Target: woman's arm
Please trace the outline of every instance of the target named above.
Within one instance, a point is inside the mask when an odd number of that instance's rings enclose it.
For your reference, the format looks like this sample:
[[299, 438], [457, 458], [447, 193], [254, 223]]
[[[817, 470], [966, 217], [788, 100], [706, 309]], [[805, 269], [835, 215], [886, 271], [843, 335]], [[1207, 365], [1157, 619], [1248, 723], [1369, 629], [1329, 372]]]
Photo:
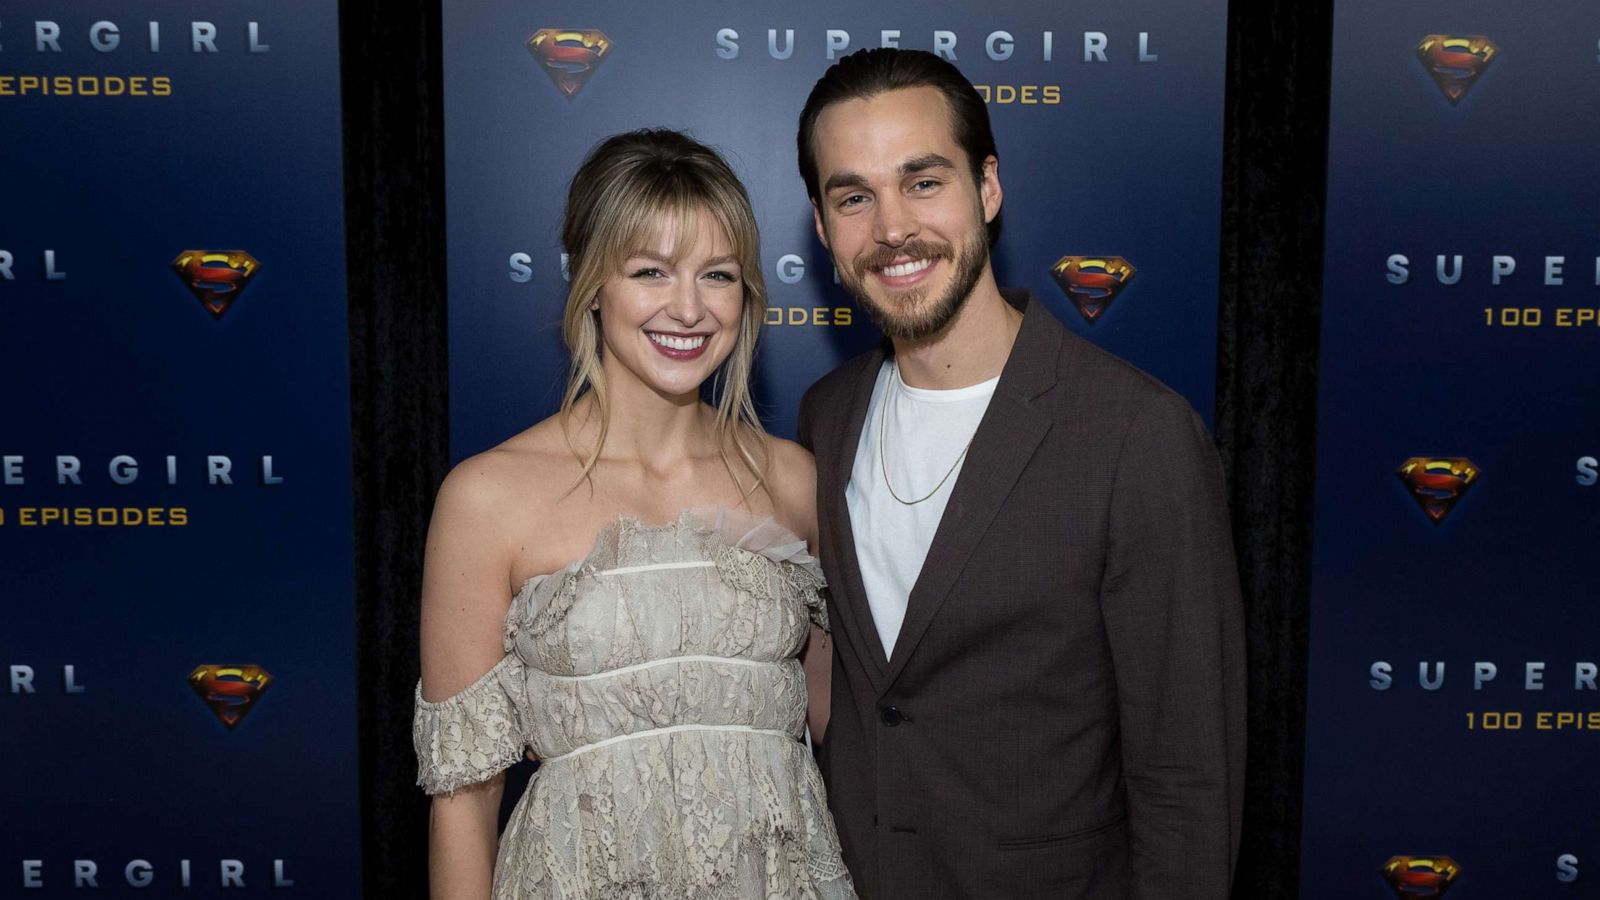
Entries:
[[[503, 658], [502, 636], [509, 602], [510, 558], [503, 535], [504, 519], [499, 515], [508, 495], [492, 464], [476, 457], [455, 469], [441, 486], [430, 525], [424, 567], [421, 622], [422, 693], [427, 702], [440, 702], [468, 688]], [[431, 895], [436, 900], [488, 900], [497, 848], [498, 813], [505, 780], [503, 772], [489, 780], [434, 799], [431, 807], [429, 853]]]
[[429, 872], [430, 896], [435, 900], [483, 900], [490, 896], [498, 843], [498, 815], [506, 777], [503, 771], [489, 781], [470, 786], [452, 794], [436, 796], [432, 800], [429, 828]]
[[[771, 491], [777, 519], [806, 540], [811, 552], [816, 553], [818, 541], [815, 462], [811, 453], [796, 443], [773, 438], [773, 456], [770, 471], [774, 482]], [[807, 720], [813, 744], [820, 744], [824, 739], [830, 712], [832, 662], [831, 634], [814, 624], [801, 656], [807, 687]]]
[[813, 745], [820, 745], [824, 740], [830, 714], [831, 700], [832, 647], [830, 634], [816, 625], [811, 625], [809, 640], [800, 656], [805, 674], [808, 699], [807, 720]]

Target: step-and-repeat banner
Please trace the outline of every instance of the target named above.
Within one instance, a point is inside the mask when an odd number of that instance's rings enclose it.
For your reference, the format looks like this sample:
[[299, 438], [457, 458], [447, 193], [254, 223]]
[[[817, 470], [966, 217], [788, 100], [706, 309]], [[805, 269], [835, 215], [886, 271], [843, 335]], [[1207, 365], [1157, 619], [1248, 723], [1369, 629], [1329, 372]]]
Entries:
[[654, 6], [611, 0], [563, 0], [536, 6], [507, 0], [447, 0], [444, 6], [450, 317], [452, 452], [459, 459], [498, 443], [557, 409], [567, 369], [559, 322], [565, 291], [559, 229], [568, 183], [587, 151], [607, 135], [650, 125], [685, 129], [724, 153], [749, 190], [763, 234], [763, 258], [771, 305], [757, 365], [757, 405], [772, 432], [792, 436], [801, 395], [822, 374], [879, 339], [876, 331], [836, 282], [832, 261], [813, 233], [811, 209], [795, 166], [795, 133], [799, 111], [814, 82], [834, 59], [857, 49], [890, 45], [939, 52], [955, 62], [987, 99], [1000, 150], [1005, 226], [995, 257], [1000, 284], [1028, 288], [1069, 326], [1182, 391], [1208, 420], [1213, 410], [1226, 5], [1224, 1], [1108, 0], [1015, 3], [991, 9], [970, 3], [690, 2]]
[[359, 897], [347, 348], [336, 5], [308, 0], [122, 3], [7, 0], [0, 16], [0, 592], [0, 896], [295, 896]]
[[1574, 898], [1600, 896], [1600, 608], [1596, 604], [1600, 495], [1600, 369], [1600, 9], [1583, 0], [1554, 0], [1525, 8], [1497, 2], [1340, 0], [1336, 5], [1330, 144], [1302, 897]]

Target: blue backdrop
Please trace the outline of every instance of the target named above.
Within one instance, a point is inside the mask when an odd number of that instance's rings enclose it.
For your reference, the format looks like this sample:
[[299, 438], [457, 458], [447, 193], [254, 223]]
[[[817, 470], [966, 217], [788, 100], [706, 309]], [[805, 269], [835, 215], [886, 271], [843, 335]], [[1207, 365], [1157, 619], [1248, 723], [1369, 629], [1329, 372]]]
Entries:
[[1590, 2], [1549, 2], [1527, 10], [1481, 0], [1395, 4], [1344, 0], [1336, 5], [1327, 220], [1302, 897], [1343, 899], [1395, 897], [1394, 880], [1408, 877], [1418, 898], [1447, 882], [1451, 898], [1595, 897], [1600, 883], [1600, 699], [1593, 677], [1600, 653], [1594, 562], [1600, 503], [1592, 457], [1600, 455], [1600, 378], [1596, 374], [1600, 185], [1595, 148], [1600, 145], [1600, 14]]
[[349, 418], [336, 5], [309, 1], [63, 3], [12, 0], [0, 8], [0, 365], [4, 396], [0, 427], [0, 756], [7, 771], [0, 810], [0, 895], [38, 897], [130, 894], [203, 897], [295, 892], [320, 898], [360, 895], [354, 711]]
[[[910, 49], [944, 49], [990, 100], [1006, 196], [996, 270], [1001, 285], [1027, 287], [1068, 325], [1181, 390], [1209, 420], [1213, 408], [1226, 3], [1122, 2], [1022, 3], [986, 12], [969, 4], [892, 2], [865, 8], [836, 0], [813, 4], [689, 2], [653, 7], [608, 0], [540, 4], [450, 0], [444, 4], [452, 456], [459, 459], [498, 443], [557, 409], [566, 370], [558, 323], [564, 295], [558, 228], [568, 183], [586, 152], [606, 135], [649, 125], [684, 128], [725, 153], [749, 189], [763, 233], [763, 260], [772, 306], [758, 362], [758, 406], [772, 432], [792, 436], [801, 395], [816, 378], [879, 338], [834, 280], [831, 261], [814, 236], [805, 190], [795, 168], [794, 132], [804, 98], [834, 56], [889, 41]], [[1125, 260], [1136, 271], [1091, 325], [1054, 279], [1051, 268], [1065, 256]]]

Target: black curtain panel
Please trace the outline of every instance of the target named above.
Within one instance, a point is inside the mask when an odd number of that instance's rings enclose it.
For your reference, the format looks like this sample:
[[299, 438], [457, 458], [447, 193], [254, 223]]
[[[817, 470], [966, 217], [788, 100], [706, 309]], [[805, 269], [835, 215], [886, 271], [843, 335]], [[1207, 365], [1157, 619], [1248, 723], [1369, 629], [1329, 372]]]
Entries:
[[424, 540], [434, 494], [448, 466], [444, 186], [440, 12], [439, 3], [355, 1], [340, 4], [351, 372], [360, 776], [364, 896], [396, 900], [427, 897], [427, 800], [415, 785], [416, 767], [410, 737], [413, 690], [419, 675], [418, 618]]
[[[1234, 897], [1293, 898], [1298, 888], [1315, 424], [1332, 0], [1294, 4], [1231, 4], [1225, 133], [1216, 436], [1228, 476], [1249, 633], [1249, 765], [1244, 836]], [[368, 898], [426, 898], [427, 801], [416, 787], [410, 735], [412, 693], [418, 674], [418, 602], [426, 527], [435, 491], [449, 466], [442, 81], [439, 3], [348, 0], [341, 4], [344, 127], [354, 458], [358, 688], [365, 893]]]
[[1332, 0], [1308, 0], [1298, 3], [1230, 4], [1219, 312], [1217, 441], [1229, 479], [1234, 530], [1247, 617], [1249, 710], [1244, 832], [1234, 889], [1235, 899], [1298, 896], [1312, 532], [1313, 487], [1332, 18]]

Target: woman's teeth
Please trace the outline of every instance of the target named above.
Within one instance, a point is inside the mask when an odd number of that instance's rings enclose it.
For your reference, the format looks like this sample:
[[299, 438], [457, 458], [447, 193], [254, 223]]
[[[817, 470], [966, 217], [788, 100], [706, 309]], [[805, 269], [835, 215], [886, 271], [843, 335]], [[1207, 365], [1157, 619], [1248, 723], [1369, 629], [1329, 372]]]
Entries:
[[922, 259], [906, 263], [889, 266], [879, 270], [884, 275], [890, 277], [902, 277], [920, 272], [931, 266], [933, 261], [929, 259]]
[[667, 348], [681, 351], [699, 349], [708, 338], [703, 335], [684, 337], [675, 336], [657, 333], [648, 333], [651, 340], [656, 343]]

